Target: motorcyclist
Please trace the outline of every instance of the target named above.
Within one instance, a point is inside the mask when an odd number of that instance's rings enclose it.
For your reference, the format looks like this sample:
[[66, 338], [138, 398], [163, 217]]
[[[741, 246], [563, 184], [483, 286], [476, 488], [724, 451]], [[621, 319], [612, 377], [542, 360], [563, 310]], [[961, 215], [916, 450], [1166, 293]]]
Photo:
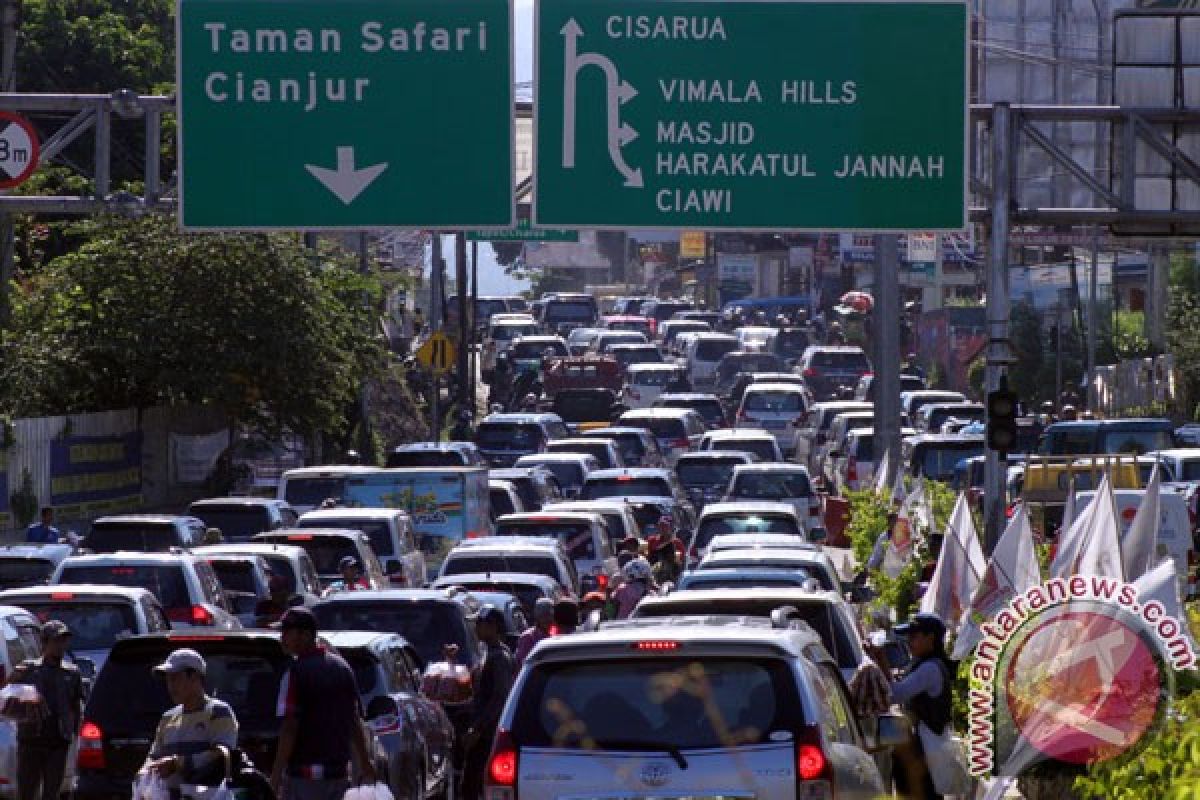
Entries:
[[926, 376], [924, 368], [919, 364], [918, 357], [916, 353], [911, 352], [906, 355], [901, 371], [902, 374], [914, 375], [924, 380]]

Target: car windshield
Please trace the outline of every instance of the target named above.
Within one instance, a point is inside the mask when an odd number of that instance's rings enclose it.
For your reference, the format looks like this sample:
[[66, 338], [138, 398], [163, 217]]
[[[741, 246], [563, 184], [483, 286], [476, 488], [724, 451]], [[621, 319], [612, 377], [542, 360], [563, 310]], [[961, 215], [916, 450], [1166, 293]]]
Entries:
[[333, 498], [340, 502], [344, 493], [345, 478], [341, 477], [299, 477], [286, 479], [285, 500], [293, 506], [306, 507], [313, 507], [320, 506], [326, 499]]
[[557, 561], [551, 556], [531, 554], [513, 554], [492, 553], [477, 555], [451, 555], [443, 564], [442, 577], [461, 574], [497, 572], [524, 573], [543, 575], [558, 580], [562, 578]]
[[259, 507], [199, 505], [188, 510], [190, 514], [202, 520], [206, 526], [220, 529], [225, 542], [246, 542], [254, 535], [271, 529], [270, 518], [266, 508]]
[[290, 534], [282, 543], [301, 546], [309, 555], [319, 576], [323, 579], [340, 578], [339, 562], [343, 557], [351, 556], [358, 560], [359, 554], [352, 540], [346, 536], [326, 536], [307, 538], [302, 534]]
[[813, 492], [808, 476], [802, 472], [743, 473], [737, 476], [730, 493], [740, 498], [748, 498], [768, 500], [778, 500], [811, 496]]
[[165, 610], [191, 607], [191, 597], [181, 565], [69, 565], [64, 566], [58, 581], [63, 584], [104, 584], [131, 587], [145, 588], [155, 595]]
[[498, 325], [492, 328], [490, 336], [495, 341], [510, 341], [525, 336], [536, 334], [538, 330], [536, 325], [526, 324], [519, 325]]
[[710, 427], [718, 427], [723, 425], [725, 421], [723, 408], [718, 399], [707, 399], [672, 400], [663, 403], [661, 407], [690, 409], [696, 411]]
[[208, 562], [212, 567], [224, 589], [232, 591], [256, 594], [261, 590], [254, 580], [255, 574], [252, 566], [249, 562], [217, 559], [213, 559]]
[[93, 553], [111, 553], [119, 551], [150, 552], [167, 552], [170, 548], [181, 545], [175, 526], [169, 523], [159, 525], [139, 523], [104, 522], [94, 524], [91, 532], [86, 541], [85, 547]]
[[444, 661], [443, 648], [447, 643], [460, 646], [459, 659], [471, 666], [474, 654], [462, 611], [458, 607], [442, 602], [426, 602], [401, 600], [392, 602], [328, 602], [319, 604], [313, 609], [321, 630], [381, 631], [399, 634], [411, 643], [424, 663]]
[[1142, 454], [1156, 450], [1167, 449], [1173, 446], [1173, 439], [1172, 432], [1168, 430], [1136, 429], [1105, 431], [1102, 439], [1100, 453], [1131, 453]]
[[532, 521], [520, 523], [504, 523], [497, 525], [496, 536], [527, 536], [552, 537], [561, 542], [570, 557], [574, 560], [592, 560], [597, 558], [591, 526], [585, 522], [545, 521]]
[[739, 439], [735, 440], [719, 440], [712, 443], [710, 450], [722, 450], [748, 452], [754, 455], [762, 462], [774, 462], [778, 460], [777, 445], [773, 439]]
[[622, 424], [648, 429], [657, 439], [686, 439], [687, 433], [683, 421], [678, 418], [656, 417], [640, 417], [631, 419], [627, 418]]
[[641, 496], [658, 497], [672, 497], [671, 488], [667, 480], [662, 478], [639, 478], [622, 476], [617, 478], [603, 478], [586, 481], [581, 492], [581, 499], [591, 500], [609, 497]]
[[779, 730], [799, 730], [805, 721], [795, 688], [795, 678], [783, 659], [711, 656], [700, 659], [658, 656], [653, 658], [604, 660], [593, 658], [539, 665], [528, 676], [513, 722], [513, 736], [526, 747], [551, 746], [562, 749], [656, 750], [717, 748], [775, 741]]
[[739, 346], [737, 340], [711, 339], [701, 340], [696, 346], [695, 356], [698, 360], [712, 362], [718, 361], [727, 353], [737, 350]]
[[540, 426], [532, 423], [524, 424], [516, 423], [484, 422], [476, 430], [476, 442], [482, 449], [501, 450], [535, 450], [543, 440]]
[[732, 458], [727, 460], [710, 459], [690, 461], [681, 461], [676, 468], [677, 478], [686, 487], [723, 487], [728, 484], [735, 466], [742, 464], [745, 460]]
[[608, 422], [613, 414], [614, 396], [610, 391], [561, 391], [556, 393], [552, 405], [552, 411], [557, 414], [566, 422]]
[[57, 565], [51, 560], [35, 558], [0, 558], [0, 589], [11, 589], [44, 584], [48, 583]]
[[33, 614], [42, 624], [52, 619], [64, 622], [71, 631], [70, 648], [81, 651], [110, 649], [118, 638], [124, 638], [138, 633], [138, 627], [133, 609], [129, 602], [22, 601], [20, 605]]
[[804, 410], [802, 395], [797, 392], [768, 392], [757, 391], [747, 393], [744, 398], [744, 409], [748, 411], [766, 412], [773, 413], [800, 412]]
[[561, 322], [591, 322], [596, 316], [596, 306], [594, 301], [577, 300], [565, 301], [551, 301], [546, 305], [544, 317], [545, 322], [549, 324]]
[[869, 363], [864, 352], [840, 351], [818, 351], [813, 354], [811, 365], [815, 367], [849, 370], [869, 371]]
[[357, 530], [364, 533], [368, 536], [372, 548], [379, 557], [393, 556], [394, 550], [389, 524], [385, 521], [350, 517], [348, 518], [325, 518], [302, 520], [297, 524], [299, 528], [331, 528]]
[[639, 462], [645, 454], [646, 450], [645, 444], [640, 437], [634, 434], [610, 434], [623, 460], [627, 463], [634, 462]]
[[465, 466], [464, 457], [458, 452], [453, 450], [404, 450], [390, 453], [387, 458], [386, 467], [391, 468], [420, 467], [446, 467]]
[[697, 548], [704, 548], [716, 537], [729, 534], [748, 533], [770, 533], [785, 534], [799, 537], [803, 534], [792, 517], [776, 514], [764, 514], [745, 512], [734, 515], [711, 516], [702, 521], [696, 535], [694, 543]]

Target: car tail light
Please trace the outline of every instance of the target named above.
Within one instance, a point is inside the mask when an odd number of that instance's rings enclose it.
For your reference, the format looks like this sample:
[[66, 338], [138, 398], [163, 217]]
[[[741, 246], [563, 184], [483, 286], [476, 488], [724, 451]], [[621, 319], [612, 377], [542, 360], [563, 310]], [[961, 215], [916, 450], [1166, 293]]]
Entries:
[[600, 591], [607, 591], [609, 583], [609, 576], [602, 573], [595, 576]]
[[389, 573], [388, 576], [389, 582], [394, 586], [407, 587], [408, 583], [407, 576], [402, 572], [397, 572], [395, 573]]
[[833, 798], [833, 772], [832, 765], [825, 753], [822, 746], [819, 729], [815, 726], [807, 726], [801, 730], [796, 742], [796, 764], [798, 780], [806, 783], [805, 789], [797, 794], [806, 798]]
[[671, 441], [671, 448], [682, 448], [686, 449], [690, 448], [691, 444], [690, 440], [686, 437], [682, 437]]
[[106, 760], [104, 751], [103, 732], [94, 722], [85, 721], [80, 730], [80, 739], [77, 760], [78, 769], [101, 770], [106, 769]]
[[486, 535], [486, 533], [482, 531], [468, 531], [465, 535], [465, 539], [473, 539], [484, 538]]
[[664, 640], [642, 640], [634, 643], [633, 649], [640, 651], [657, 652], [673, 651], [680, 649], [680, 644], [678, 641]]
[[488, 800], [511, 800], [515, 795], [519, 759], [517, 750], [509, 732], [501, 727], [496, 734], [487, 766], [487, 781], [485, 795]]
[[313, 537], [311, 534], [291, 534], [287, 536], [288, 541], [312, 541]]
[[811, 517], [819, 517], [821, 512], [820, 505], [820, 498], [814, 495], [809, 500], [809, 512]]
[[51, 600], [72, 600], [74, 596], [73, 592], [51, 592]]
[[819, 375], [819, 371], [812, 367], [810, 367], [803, 370], [802, 375], [804, 377], [815, 377]]
[[210, 626], [215, 624], [215, 619], [212, 613], [205, 607], [201, 605], [195, 605], [188, 607], [171, 608], [167, 612], [167, 617], [169, 621], [201, 626]]

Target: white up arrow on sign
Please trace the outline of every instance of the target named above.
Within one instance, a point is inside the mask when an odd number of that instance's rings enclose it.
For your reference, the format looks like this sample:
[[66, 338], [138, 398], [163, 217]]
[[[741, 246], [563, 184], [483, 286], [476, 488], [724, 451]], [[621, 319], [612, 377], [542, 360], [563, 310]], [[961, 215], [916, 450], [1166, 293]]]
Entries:
[[337, 158], [337, 169], [330, 169], [310, 164], [305, 165], [306, 170], [310, 173], [345, 204], [349, 205], [389, 166], [386, 162], [355, 170], [355, 161], [354, 148], [350, 146], [340, 146], [336, 148]]

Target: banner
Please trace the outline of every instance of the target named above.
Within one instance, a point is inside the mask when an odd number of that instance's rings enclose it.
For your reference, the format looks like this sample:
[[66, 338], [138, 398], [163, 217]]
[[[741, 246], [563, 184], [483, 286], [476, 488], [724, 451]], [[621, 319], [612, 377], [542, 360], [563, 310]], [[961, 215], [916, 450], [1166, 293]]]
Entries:
[[182, 486], [202, 486], [213, 470], [220, 455], [229, 446], [229, 433], [227, 429], [213, 433], [196, 435], [177, 434], [173, 433], [169, 434], [169, 446], [172, 484]]
[[679, 259], [704, 259], [708, 253], [706, 244], [707, 236], [704, 231], [681, 231], [679, 239]]
[[135, 508], [141, 503], [141, 431], [123, 434], [99, 436], [68, 436], [50, 442], [51, 504], [65, 517]]

